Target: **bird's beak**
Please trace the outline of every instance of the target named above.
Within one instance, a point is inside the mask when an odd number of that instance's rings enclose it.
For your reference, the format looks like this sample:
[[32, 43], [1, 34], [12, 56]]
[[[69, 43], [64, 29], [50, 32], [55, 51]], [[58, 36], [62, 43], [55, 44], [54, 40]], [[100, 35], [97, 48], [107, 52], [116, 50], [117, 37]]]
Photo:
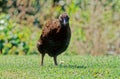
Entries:
[[65, 25], [67, 24], [67, 23], [65, 19], [63, 21], [64, 26]]

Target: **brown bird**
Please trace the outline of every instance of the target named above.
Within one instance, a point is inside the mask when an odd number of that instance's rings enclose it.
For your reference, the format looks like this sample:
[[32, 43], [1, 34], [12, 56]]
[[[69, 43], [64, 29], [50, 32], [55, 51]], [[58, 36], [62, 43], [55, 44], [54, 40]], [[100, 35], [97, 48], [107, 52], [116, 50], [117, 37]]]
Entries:
[[54, 61], [54, 64], [57, 65], [58, 65], [57, 62], [57, 56], [66, 50], [69, 44], [71, 36], [71, 31], [69, 25], [69, 18], [67, 14], [68, 13], [64, 13], [60, 15], [59, 18], [60, 19], [49, 20], [45, 25], [43, 28], [42, 33], [39, 40], [38, 39], [37, 45], [38, 51], [42, 54], [41, 65], [43, 65], [44, 57], [46, 53], [50, 56], [53, 57]]

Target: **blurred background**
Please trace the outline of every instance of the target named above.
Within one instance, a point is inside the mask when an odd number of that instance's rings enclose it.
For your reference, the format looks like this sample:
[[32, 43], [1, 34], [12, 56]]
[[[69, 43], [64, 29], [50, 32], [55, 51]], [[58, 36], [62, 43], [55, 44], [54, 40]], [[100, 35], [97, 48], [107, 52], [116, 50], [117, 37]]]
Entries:
[[68, 48], [65, 52], [64, 54], [67, 55], [79, 55], [77, 54], [84, 55], [120, 55], [120, 0], [0, 0], [0, 54], [6, 55], [9, 54], [20, 55], [39, 54], [36, 47], [37, 40], [39, 39], [41, 32], [41, 30], [47, 19], [54, 18], [58, 18], [59, 15], [64, 12], [67, 12], [70, 18], [70, 25], [72, 32], [72, 36], [70, 44]]

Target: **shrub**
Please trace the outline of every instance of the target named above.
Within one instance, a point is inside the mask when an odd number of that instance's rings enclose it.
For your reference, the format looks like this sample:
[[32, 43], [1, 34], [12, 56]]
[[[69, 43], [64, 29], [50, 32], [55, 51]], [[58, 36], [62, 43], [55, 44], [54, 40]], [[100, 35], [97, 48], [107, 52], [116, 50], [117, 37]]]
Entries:
[[0, 17], [0, 47], [1, 53], [5, 55], [6, 54], [31, 54], [35, 53], [33, 54], [37, 53], [35, 45], [36, 43], [35, 44], [36, 40], [35, 42], [36, 38], [34, 37], [38, 37], [35, 35], [38, 33], [34, 32], [34, 33], [32, 32], [34, 28], [31, 29], [29, 25], [29, 27], [25, 26], [27, 27], [22, 27], [22, 26], [15, 24], [17, 23], [10, 20], [8, 20], [8, 15], [3, 15], [1, 16]]

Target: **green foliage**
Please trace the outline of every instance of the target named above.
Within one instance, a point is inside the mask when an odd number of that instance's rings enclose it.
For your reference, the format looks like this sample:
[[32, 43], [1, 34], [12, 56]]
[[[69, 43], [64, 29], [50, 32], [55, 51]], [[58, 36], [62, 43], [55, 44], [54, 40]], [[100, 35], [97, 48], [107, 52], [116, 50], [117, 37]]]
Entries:
[[[7, 54], [29, 54], [36, 53], [36, 51], [33, 46], [35, 46], [36, 43], [35, 42], [34, 40], [36, 40], [36, 36], [35, 38], [34, 35], [32, 37], [32, 29], [29, 28], [31, 27], [22, 27], [18, 25], [14, 22], [10, 20], [7, 20], [7, 15], [2, 15], [0, 19], [0, 49], [4, 55]], [[32, 42], [33, 40], [34, 42]]]
[[67, 9], [68, 14], [71, 15], [77, 11], [79, 10], [79, 8], [75, 3], [75, 1], [72, 1], [69, 5]]
[[21, 56], [10, 56], [6, 55], [8, 56], [0, 56], [0, 78], [3, 79], [120, 79], [120, 57], [118, 56], [99, 56], [95, 57], [91, 56], [73, 56], [69, 55], [69, 56], [62, 55], [58, 57], [58, 61], [59, 65], [58, 66], [54, 66], [52, 58], [47, 56], [45, 57], [45, 61], [44, 66], [40, 66], [40, 57], [35, 55]]

